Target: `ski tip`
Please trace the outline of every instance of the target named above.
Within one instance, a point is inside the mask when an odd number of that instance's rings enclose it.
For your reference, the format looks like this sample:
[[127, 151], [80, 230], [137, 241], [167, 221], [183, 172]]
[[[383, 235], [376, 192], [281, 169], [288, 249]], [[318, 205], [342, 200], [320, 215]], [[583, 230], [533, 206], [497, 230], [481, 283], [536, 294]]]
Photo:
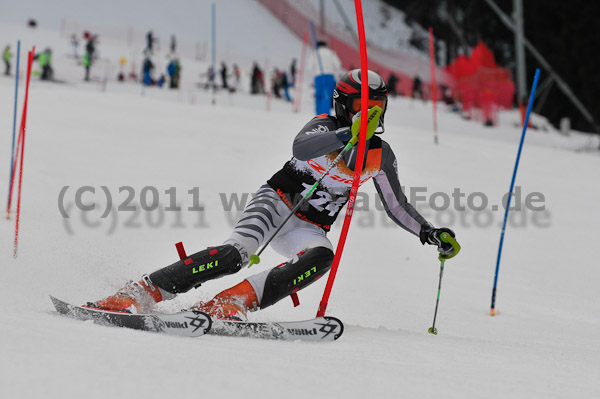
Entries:
[[56, 305], [58, 303], [64, 302], [51, 295], [49, 295], [50, 298], [53, 304]]

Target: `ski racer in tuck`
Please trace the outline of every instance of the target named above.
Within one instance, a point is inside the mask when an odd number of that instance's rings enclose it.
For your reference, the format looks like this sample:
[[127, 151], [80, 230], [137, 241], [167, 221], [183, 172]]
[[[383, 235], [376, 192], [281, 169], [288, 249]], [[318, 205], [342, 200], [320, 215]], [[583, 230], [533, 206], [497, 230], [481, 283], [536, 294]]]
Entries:
[[[95, 308], [116, 311], [147, 313], [160, 301], [171, 299], [208, 281], [237, 272], [248, 265], [252, 254], [271, 237], [293, 208], [324, 173], [343, 148], [359, 132], [361, 103], [360, 92], [361, 72], [357, 69], [347, 73], [338, 81], [334, 93], [334, 104], [336, 116], [320, 115], [311, 120], [297, 135], [293, 144], [293, 157], [258, 190], [248, 204], [228, 239], [221, 245], [202, 250], [126, 285], [111, 296], [86, 305]], [[334, 256], [333, 247], [327, 236], [330, 227], [349, 198], [356, 159], [356, 148], [351, 148], [317, 187], [315, 193], [279, 231], [270, 244], [275, 251], [290, 260], [280, 265], [251, 276], [240, 283], [219, 293], [211, 301], [198, 303], [193, 307], [220, 319], [247, 320], [247, 311], [266, 308], [306, 287], [324, 275], [330, 269]], [[447, 256], [452, 255], [454, 250], [451, 245], [441, 240], [441, 234], [445, 232], [455, 236], [449, 228], [434, 228], [408, 202], [401, 188], [397, 173], [397, 161], [389, 145], [376, 134], [384, 132], [384, 117], [387, 104], [387, 90], [384, 80], [377, 74], [369, 70], [369, 109], [379, 105], [382, 111], [379, 117], [369, 123], [361, 184], [372, 179], [389, 217], [402, 228], [420, 238], [421, 243], [435, 245], [440, 253]]]

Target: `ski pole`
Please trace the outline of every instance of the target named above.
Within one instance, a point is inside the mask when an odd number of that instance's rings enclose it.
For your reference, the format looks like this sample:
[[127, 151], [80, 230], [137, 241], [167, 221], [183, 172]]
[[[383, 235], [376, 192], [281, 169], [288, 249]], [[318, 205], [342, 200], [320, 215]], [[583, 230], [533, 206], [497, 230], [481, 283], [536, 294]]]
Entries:
[[457, 241], [448, 233], [444, 232], [441, 236], [441, 240], [447, 243], [451, 244], [454, 250], [451, 255], [444, 255], [440, 254], [438, 258], [440, 261], [440, 271], [438, 289], [436, 302], [433, 321], [432, 326], [428, 330], [429, 334], [437, 335], [438, 332], [435, 326], [436, 321], [442, 282], [443, 272], [445, 261], [457, 255], [461, 248]]
[[281, 229], [287, 222], [306, 201], [307, 199], [311, 197], [314, 191], [321, 182], [329, 173], [332, 169], [355, 144], [358, 140], [358, 137], [353, 137], [346, 145], [324, 173], [313, 185], [310, 189], [291, 211], [287, 217], [266, 242], [257, 253], [250, 256], [250, 262], [249, 267], [250, 267], [261, 262], [259, 257]]
[[[250, 262], [248, 267], [260, 263], [260, 255], [287, 222], [305, 202], [310, 197], [321, 182], [352, 147], [357, 144], [359, 138], [359, 134], [356, 134], [354, 126], [359, 126], [354, 124], [351, 130], [354, 135], [349, 141], [332, 163], [318, 180], [313, 185], [310, 189], [292, 210], [286, 218], [257, 253], [250, 256]], [[369, 110], [367, 121], [367, 131], [375, 130], [383, 109], [378, 106], [375, 106]]]

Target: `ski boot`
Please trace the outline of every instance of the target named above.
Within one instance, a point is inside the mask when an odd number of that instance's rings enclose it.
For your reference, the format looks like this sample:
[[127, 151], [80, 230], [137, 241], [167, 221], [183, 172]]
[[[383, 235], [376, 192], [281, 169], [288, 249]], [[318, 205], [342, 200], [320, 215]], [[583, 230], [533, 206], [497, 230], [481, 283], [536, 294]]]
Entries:
[[206, 313], [217, 319], [224, 320], [243, 321], [247, 321], [247, 310], [258, 310], [258, 298], [251, 284], [246, 280], [235, 286], [223, 291], [215, 296], [213, 299], [207, 302], [199, 302], [191, 309], [201, 311]]
[[144, 275], [139, 282], [135, 282], [131, 281], [113, 295], [95, 302], [89, 302], [83, 306], [102, 310], [129, 313], [138, 313], [142, 314], [151, 312], [155, 304], [165, 299], [171, 299], [164, 297], [170, 294], [162, 290], [151, 281], [148, 275]]

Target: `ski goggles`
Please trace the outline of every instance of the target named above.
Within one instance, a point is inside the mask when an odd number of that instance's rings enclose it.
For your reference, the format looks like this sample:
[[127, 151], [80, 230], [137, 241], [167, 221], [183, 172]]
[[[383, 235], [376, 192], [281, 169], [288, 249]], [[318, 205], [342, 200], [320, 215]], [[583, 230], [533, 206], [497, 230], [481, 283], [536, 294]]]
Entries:
[[[369, 98], [368, 103], [368, 109], [378, 106], [383, 110], [387, 109], [386, 108], [387, 101], [386, 97], [382, 96], [374, 96]], [[358, 113], [361, 109], [362, 101], [360, 97], [353, 97], [349, 99], [348, 108], [350, 112], [354, 114]]]

